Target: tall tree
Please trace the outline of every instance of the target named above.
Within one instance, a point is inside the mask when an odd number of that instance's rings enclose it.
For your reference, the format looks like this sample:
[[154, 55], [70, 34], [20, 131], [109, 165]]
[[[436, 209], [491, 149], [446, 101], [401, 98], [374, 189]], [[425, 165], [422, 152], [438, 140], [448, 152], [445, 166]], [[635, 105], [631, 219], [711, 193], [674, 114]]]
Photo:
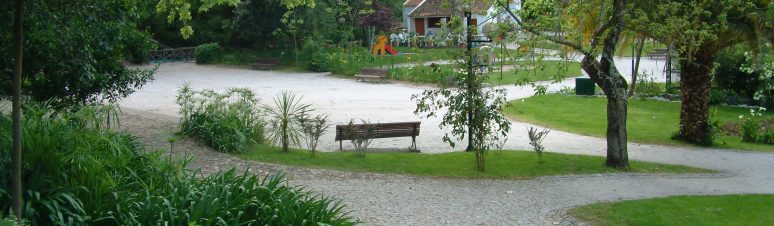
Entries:
[[664, 43], [671, 44], [677, 53], [678, 64], [680, 68], [680, 84], [682, 97], [679, 132], [675, 138], [688, 142], [708, 145], [712, 143], [712, 139], [709, 119], [709, 95], [712, 77], [711, 73], [714, 67], [714, 58], [719, 51], [739, 43], [748, 43], [754, 50], [758, 50], [763, 39], [774, 40], [772, 32], [772, 21], [770, 17], [766, 17], [765, 13], [772, 7], [771, 0], [748, 1], [744, 0], [727, 0], [663, 1], [651, 0], [639, 2], [635, 8], [629, 28], [645, 34]]
[[[64, 107], [87, 103], [97, 103], [104, 100], [115, 101], [129, 94], [152, 79], [152, 70], [131, 69], [124, 66], [122, 62], [129, 33], [138, 31], [135, 26], [136, 14], [133, 0], [100, 0], [58, 1], [28, 0], [24, 2], [25, 18], [25, 26], [24, 55], [33, 60], [23, 61], [23, 67], [28, 73], [22, 82], [24, 94], [36, 100], [46, 100], [59, 107]], [[10, 85], [14, 57], [11, 55], [14, 43], [9, 35], [2, 34], [0, 40], [0, 88], [4, 91], [13, 89]], [[14, 8], [6, 4], [0, 4], [0, 12], [15, 12]], [[12, 13], [0, 14], [0, 20], [13, 21]], [[9, 25], [3, 23], [0, 27], [5, 30]]]
[[[610, 5], [607, 0], [601, 0], [589, 2], [541, 0], [533, 3], [546, 5], [549, 7], [534, 7], [532, 8], [562, 10], [563, 14], [553, 13], [539, 13], [519, 11], [519, 15], [528, 15], [529, 20], [524, 20], [509, 8], [506, 2], [502, 0], [496, 0], [497, 4], [511, 16], [521, 29], [534, 35], [541, 36], [553, 42], [567, 46], [582, 54], [581, 67], [602, 90], [607, 98], [607, 153], [606, 166], [625, 169], [629, 167], [628, 159], [626, 126], [627, 108], [627, 86], [625, 78], [618, 71], [614, 63], [614, 54], [625, 25], [625, 15], [627, 11], [627, 0], [612, 0]], [[562, 27], [564, 36], [549, 35], [544, 31], [551, 31], [556, 29], [557, 21], [565, 21]], [[587, 18], [598, 18], [600, 23], [594, 28], [580, 25], [590, 24]]]

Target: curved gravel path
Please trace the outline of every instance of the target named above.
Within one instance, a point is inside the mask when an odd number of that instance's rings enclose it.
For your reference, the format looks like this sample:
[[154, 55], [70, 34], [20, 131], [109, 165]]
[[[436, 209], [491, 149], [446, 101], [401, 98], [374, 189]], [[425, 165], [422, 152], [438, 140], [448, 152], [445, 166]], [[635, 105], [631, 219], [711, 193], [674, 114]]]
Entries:
[[[629, 143], [630, 159], [686, 165], [719, 170], [725, 173], [710, 175], [653, 175], [619, 174], [579, 176], [546, 177], [530, 180], [478, 180], [419, 178], [407, 176], [341, 172], [272, 165], [241, 160], [228, 155], [217, 153], [189, 139], [183, 139], [175, 144], [174, 155], [196, 155], [192, 168], [202, 169], [206, 173], [223, 168], [238, 167], [261, 173], [284, 171], [289, 173], [290, 183], [304, 185], [315, 191], [341, 198], [353, 213], [368, 225], [532, 225], [569, 224], [562, 211], [570, 207], [594, 202], [689, 194], [774, 193], [774, 174], [770, 174], [774, 161], [774, 154], [752, 153], [683, 147], [670, 147]], [[174, 102], [176, 89], [189, 81], [193, 89], [206, 88], [221, 90], [233, 86], [250, 88], [266, 101], [279, 91], [290, 90], [305, 95], [304, 102], [316, 104], [320, 112], [331, 114], [334, 122], [344, 122], [351, 118], [364, 118], [384, 122], [422, 120], [422, 133], [418, 140], [418, 147], [424, 152], [444, 152], [452, 150], [440, 141], [444, 131], [437, 128], [438, 119], [421, 119], [412, 114], [414, 104], [409, 99], [411, 95], [422, 91], [424, 87], [401, 84], [380, 84], [360, 83], [319, 73], [296, 73], [268, 72], [216, 67], [206, 67], [185, 63], [163, 64], [156, 73], [156, 80], [121, 102], [125, 115], [122, 123], [127, 131], [137, 134], [151, 148], [167, 148], [166, 137], [177, 128], [177, 107]], [[604, 155], [605, 140], [558, 131], [553, 131], [545, 142], [547, 149], [553, 152]], [[515, 122], [506, 149], [528, 149], [524, 123]], [[377, 139], [373, 145], [377, 148], [407, 147], [410, 142], [406, 139]], [[531, 88], [509, 87], [509, 99], [523, 98], [532, 94]], [[322, 149], [338, 149], [330, 133], [323, 137]], [[559, 84], [550, 84], [550, 91], [573, 82], [569, 80]]]

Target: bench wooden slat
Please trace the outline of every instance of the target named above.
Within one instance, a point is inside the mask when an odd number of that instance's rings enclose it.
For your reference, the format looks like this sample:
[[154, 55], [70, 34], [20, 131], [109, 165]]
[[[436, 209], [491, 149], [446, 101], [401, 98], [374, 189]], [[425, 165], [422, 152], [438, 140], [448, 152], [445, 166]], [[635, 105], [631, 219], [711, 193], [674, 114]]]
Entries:
[[350, 125], [336, 125], [335, 141], [340, 141], [340, 150], [342, 145], [342, 140], [352, 140], [350, 132], [354, 132], [356, 136], [361, 136], [367, 133], [369, 127], [373, 127], [373, 133], [371, 138], [381, 138], [404, 137], [412, 137], [412, 147], [416, 150], [416, 136], [419, 136], [421, 122], [396, 122], [392, 123], [361, 124], [353, 124], [351, 130], [350, 129]]
[[385, 69], [365, 68], [367, 69], [362, 69], [360, 73], [354, 76], [356, 79], [356, 81], [377, 80], [381, 80], [386, 79], [387, 75], [388, 75], [388, 71]]
[[263, 70], [271, 70], [279, 64], [279, 60], [275, 58], [256, 58], [254, 65], [253, 63], [252, 65], [254, 69]]

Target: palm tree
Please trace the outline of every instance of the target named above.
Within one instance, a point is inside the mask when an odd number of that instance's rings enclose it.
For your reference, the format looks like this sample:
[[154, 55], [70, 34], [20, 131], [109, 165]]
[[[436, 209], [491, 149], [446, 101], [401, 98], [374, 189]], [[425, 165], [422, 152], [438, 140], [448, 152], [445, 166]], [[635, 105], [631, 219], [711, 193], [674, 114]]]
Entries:
[[652, 0], [642, 4], [639, 10], [641, 22], [629, 27], [665, 43], [672, 43], [678, 54], [680, 70], [680, 84], [682, 95], [679, 132], [675, 138], [688, 142], [699, 144], [711, 144], [709, 113], [709, 96], [712, 78], [711, 73], [713, 69], [715, 56], [721, 50], [740, 43], [746, 43], [757, 51], [764, 39], [774, 40], [772, 33], [772, 18], [765, 15], [772, 10], [772, 0], [751, 1], [741, 0], [694, 1], [661, 1]]

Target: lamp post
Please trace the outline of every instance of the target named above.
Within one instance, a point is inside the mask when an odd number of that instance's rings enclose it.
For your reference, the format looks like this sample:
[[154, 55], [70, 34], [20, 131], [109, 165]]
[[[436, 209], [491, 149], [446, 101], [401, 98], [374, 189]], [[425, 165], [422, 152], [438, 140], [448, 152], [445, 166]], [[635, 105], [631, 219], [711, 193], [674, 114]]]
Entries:
[[472, 16], [470, 4], [467, 0], [461, 4], [464, 15], [466, 18], [466, 39], [467, 63], [467, 75], [466, 79], [467, 93], [467, 98], [466, 102], [467, 106], [467, 113], [468, 135], [468, 145], [465, 150], [466, 152], [473, 151], [473, 109], [472, 102], [473, 76], [475, 76], [473, 72], [473, 63], [471, 22], [472, 22]]

